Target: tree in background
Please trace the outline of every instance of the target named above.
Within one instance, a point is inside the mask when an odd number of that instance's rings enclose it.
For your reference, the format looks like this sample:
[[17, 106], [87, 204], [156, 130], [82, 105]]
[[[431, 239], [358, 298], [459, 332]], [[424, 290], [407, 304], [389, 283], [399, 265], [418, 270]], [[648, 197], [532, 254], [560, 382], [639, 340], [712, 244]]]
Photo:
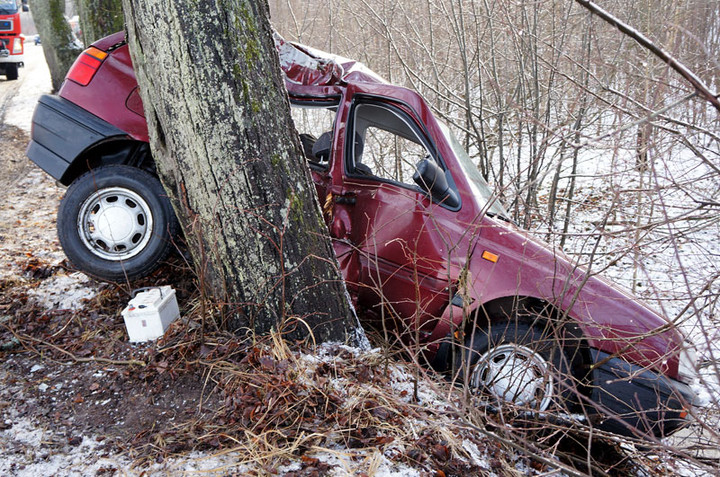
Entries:
[[247, 326], [262, 334], [274, 328], [296, 338], [311, 335], [315, 341], [339, 340], [359, 343], [357, 322], [349, 303], [295, 130], [290, 115], [289, 104], [268, 19], [268, 9], [266, 1], [240, 0], [124, 0], [124, 9], [131, 51], [148, 123], [151, 149], [164, 187], [170, 196], [189, 245], [203, 289], [208, 291], [225, 312], [224, 323], [233, 329]]
[[82, 40], [86, 46], [91, 44], [99, 39], [116, 32], [123, 30], [124, 26], [124, 19], [122, 7], [122, 0], [77, 0], [79, 11], [80, 25], [82, 33]]
[[82, 49], [75, 41], [70, 26], [65, 17], [65, 0], [33, 0], [32, 5], [33, 18], [42, 41], [42, 46], [50, 72], [53, 90], [57, 91], [64, 79], [67, 72]]

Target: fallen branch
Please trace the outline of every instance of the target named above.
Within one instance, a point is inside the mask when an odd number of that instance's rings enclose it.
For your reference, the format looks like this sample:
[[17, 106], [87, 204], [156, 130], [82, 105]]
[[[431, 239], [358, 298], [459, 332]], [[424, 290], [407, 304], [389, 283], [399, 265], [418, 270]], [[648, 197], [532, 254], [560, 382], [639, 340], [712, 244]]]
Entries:
[[[13, 332], [13, 333], [21, 342], [25, 339], [27, 339], [52, 348], [68, 356], [76, 363], [83, 363], [94, 362], [117, 365], [137, 365], [143, 367], [147, 366], [147, 363], [143, 361], [134, 359], [128, 360], [115, 360], [107, 358], [97, 357], [91, 357], [85, 358], [76, 356], [72, 353], [53, 344], [38, 338], [27, 335], [19, 335]], [[70, 363], [61, 363], [64, 364], [72, 364]]]

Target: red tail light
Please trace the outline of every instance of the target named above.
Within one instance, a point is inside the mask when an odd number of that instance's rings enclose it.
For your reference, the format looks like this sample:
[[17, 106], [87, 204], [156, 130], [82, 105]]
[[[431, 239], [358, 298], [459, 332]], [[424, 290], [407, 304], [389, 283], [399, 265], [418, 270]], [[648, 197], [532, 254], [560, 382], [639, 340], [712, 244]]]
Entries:
[[77, 58], [67, 75], [67, 78], [85, 87], [90, 82], [104, 60], [108, 55], [107, 53], [94, 47], [89, 47]]

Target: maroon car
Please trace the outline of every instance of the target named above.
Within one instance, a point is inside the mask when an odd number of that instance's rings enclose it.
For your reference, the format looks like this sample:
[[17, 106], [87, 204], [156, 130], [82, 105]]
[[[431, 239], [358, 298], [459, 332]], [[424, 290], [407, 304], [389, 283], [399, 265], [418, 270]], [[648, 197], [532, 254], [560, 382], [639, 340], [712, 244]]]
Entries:
[[[615, 433], [665, 436], [685, 424], [695, 396], [689, 386], [694, 376], [694, 363], [680, 332], [671, 323], [631, 296], [583, 270], [562, 254], [513, 224], [463, 148], [417, 93], [388, 83], [358, 63], [276, 39], [293, 111], [342, 272], [357, 310], [416, 346], [433, 366], [466, 383], [476, 392], [476, 403], [491, 410], [520, 407], [538, 415], [558, 415], [560, 407]], [[177, 231], [177, 221], [154, 171], [143, 110], [124, 34], [119, 33], [96, 42], [78, 58], [57, 96], [43, 96], [36, 108], [28, 157], [69, 189], [59, 206], [58, 235], [68, 257], [78, 269], [109, 281], [148, 274], [170, 250], [170, 236]]]

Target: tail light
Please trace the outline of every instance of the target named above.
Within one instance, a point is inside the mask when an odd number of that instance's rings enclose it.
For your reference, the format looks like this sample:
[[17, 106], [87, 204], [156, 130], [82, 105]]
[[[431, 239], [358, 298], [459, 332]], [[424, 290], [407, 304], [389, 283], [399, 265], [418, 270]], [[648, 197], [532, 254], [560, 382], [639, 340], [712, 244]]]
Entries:
[[88, 85], [104, 60], [108, 55], [107, 53], [94, 47], [89, 47], [78, 57], [70, 69], [67, 75], [67, 78], [83, 86]]

